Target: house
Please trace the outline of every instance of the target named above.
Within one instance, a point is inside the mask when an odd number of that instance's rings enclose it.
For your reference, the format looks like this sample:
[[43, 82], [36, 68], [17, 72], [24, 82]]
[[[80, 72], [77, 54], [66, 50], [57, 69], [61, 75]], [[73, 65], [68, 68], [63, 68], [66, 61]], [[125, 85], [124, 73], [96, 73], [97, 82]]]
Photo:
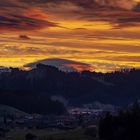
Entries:
[[38, 137], [35, 135], [31, 133], [28, 133], [27, 135], [26, 133], [25, 140], [38, 140]]

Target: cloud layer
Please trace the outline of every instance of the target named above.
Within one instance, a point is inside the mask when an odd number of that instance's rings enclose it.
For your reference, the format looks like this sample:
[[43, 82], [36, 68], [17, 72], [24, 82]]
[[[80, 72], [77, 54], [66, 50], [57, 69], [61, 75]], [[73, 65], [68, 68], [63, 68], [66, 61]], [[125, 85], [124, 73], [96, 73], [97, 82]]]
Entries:
[[19, 0], [7, 0], [1, 3], [0, 4], [1, 9], [0, 10], [0, 29], [3, 30], [16, 30], [20, 31], [27, 30], [34, 30], [44, 28], [57, 26], [57, 24], [49, 21], [44, 17], [46, 17], [46, 13], [45, 13], [38, 7], [31, 7], [26, 3], [24, 3]]
[[134, 0], [116, 0], [118, 1], [110, 0], [83, 0], [85, 1], [77, 0], [44, 0], [33, 0], [35, 1], [29, 0], [7, 0], [5, 1], [0, 3], [1, 10], [0, 11], [0, 29], [7, 30], [5, 29], [18, 30], [34, 30], [43, 28], [59, 26], [54, 22], [51, 21], [47, 18], [48, 14], [52, 15], [51, 14], [57, 18], [70, 18], [70, 19], [74, 17], [78, 19], [85, 20], [85, 19], [91, 21], [91, 20], [96, 21], [106, 21], [112, 23], [114, 23], [114, 26], [118, 25], [118, 27], [133, 26], [139, 24], [140, 18], [140, 13], [138, 12], [139, 6], [139, 2]]
[[74, 67], [80, 69], [85, 69], [91, 66], [98, 71], [113, 71], [111, 70], [127, 67], [140, 67], [140, 4], [139, 0], [5, 0], [0, 3], [0, 32], [1, 30], [0, 39], [0, 65], [9, 66], [19, 66], [36, 61], [48, 58], [62, 58], [75, 61], [87, 63], [87, 65], [71, 64], [65, 64], [70, 67]]

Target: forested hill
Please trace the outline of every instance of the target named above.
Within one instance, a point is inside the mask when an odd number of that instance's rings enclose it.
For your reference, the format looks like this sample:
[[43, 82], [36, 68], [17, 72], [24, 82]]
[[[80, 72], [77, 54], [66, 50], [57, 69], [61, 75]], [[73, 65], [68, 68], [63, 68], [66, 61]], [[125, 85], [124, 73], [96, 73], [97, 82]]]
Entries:
[[105, 73], [107, 74], [85, 71], [79, 73], [77, 72], [66, 73], [59, 70], [55, 67], [41, 64], [38, 64], [36, 68], [29, 71], [24, 71], [14, 68], [10, 68], [13, 70], [9, 73], [2, 73], [0, 76], [0, 103], [2, 104], [13, 105], [14, 107], [23, 108], [29, 104], [39, 106], [41, 103], [41, 107], [46, 106], [45, 102], [49, 100], [53, 96], [60, 96], [65, 98], [69, 103], [69, 105], [80, 105], [97, 101], [104, 103], [107, 103], [117, 105], [126, 105], [140, 98], [140, 70], [134, 70], [136, 69], [128, 70], [123, 70], [119, 72]]

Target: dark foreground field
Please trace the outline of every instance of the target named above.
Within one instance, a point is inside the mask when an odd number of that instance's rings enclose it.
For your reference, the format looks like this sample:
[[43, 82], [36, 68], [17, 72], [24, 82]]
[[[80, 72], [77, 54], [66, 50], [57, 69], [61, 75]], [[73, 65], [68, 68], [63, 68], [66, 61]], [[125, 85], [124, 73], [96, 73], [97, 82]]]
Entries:
[[12, 130], [8, 133], [7, 133], [6, 137], [2, 138], [0, 138], [0, 140], [26, 140], [25, 138], [26, 134], [31, 133], [37, 136], [39, 140], [97, 140], [97, 138], [94, 138], [90, 136], [85, 135], [85, 131], [86, 130], [78, 128], [80, 129], [78, 129], [65, 131], [61, 130], [50, 130], [46, 129], [44, 130], [30, 129], [32, 130], [14, 129]]

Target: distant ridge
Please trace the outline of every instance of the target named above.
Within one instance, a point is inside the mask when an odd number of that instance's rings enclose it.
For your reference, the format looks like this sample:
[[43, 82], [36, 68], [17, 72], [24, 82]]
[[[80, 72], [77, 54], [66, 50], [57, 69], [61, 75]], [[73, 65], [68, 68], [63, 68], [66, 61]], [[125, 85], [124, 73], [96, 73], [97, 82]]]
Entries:
[[11, 72], [11, 69], [7, 67], [1, 66], [0, 67], [0, 73], [7, 72]]
[[51, 59], [45, 59], [41, 60], [31, 63], [30, 63], [24, 66], [27, 67], [36, 68], [37, 63], [38, 64], [42, 64], [47, 65], [54, 66], [63, 71], [77, 71], [90, 70], [91, 68], [92, 67], [88, 64], [74, 61], [65, 59], [53, 58], [49, 58]]
[[28, 114], [22, 111], [10, 106], [6, 105], [4, 105], [0, 104], [0, 116], [4, 115], [5, 112], [7, 115], [21, 116], [28, 115]]

